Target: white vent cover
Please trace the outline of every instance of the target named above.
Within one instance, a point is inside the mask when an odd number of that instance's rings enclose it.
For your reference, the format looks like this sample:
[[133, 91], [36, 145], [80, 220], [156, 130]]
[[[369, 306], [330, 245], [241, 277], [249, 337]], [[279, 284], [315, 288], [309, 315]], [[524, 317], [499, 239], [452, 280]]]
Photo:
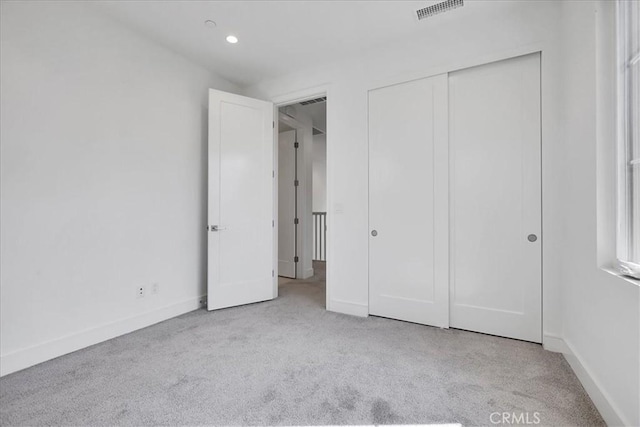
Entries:
[[305, 101], [300, 102], [300, 105], [308, 105], [318, 103], [326, 102], [327, 97], [325, 96], [326, 97], [315, 98], [317, 99], [312, 99]]
[[427, 18], [447, 11], [455, 9], [464, 5], [463, 0], [447, 0], [428, 7], [423, 8], [416, 11], [417, 16], [418, 20], [426, 19]]

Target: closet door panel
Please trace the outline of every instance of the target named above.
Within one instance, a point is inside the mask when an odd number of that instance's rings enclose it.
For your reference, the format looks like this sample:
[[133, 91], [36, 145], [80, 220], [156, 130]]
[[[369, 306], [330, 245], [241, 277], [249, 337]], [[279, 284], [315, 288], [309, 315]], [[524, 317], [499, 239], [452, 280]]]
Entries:
[[447, 200], [447, 77], [442, 75], [369, 91], [369, 220], [370, 224], [369, 265], [369, 300], [370, 314], [418, 323], [444, 327], [448, 327]]
[[449, 75], [451, 210], [451, 326], [464, 329], [541, 343], [541, 206], [540, 55], [534, 54], [454, 72]]

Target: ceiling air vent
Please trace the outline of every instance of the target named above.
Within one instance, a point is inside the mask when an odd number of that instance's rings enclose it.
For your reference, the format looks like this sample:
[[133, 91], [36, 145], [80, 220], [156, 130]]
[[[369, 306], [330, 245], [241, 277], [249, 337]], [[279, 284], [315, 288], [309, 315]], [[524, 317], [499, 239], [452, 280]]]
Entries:
[[300, 102], [300, 105], [308, 105], [318, 103], [326, 102], [327, 97], [325, 96], [326, 97], [315, 98], [317, 99], [312, 99], [305, 101]]
[[428, 7], [423, 8], [416, 11], [417, 16], [418, 20], [422, 20], [435, 15], [451, 10], [455, 9], [464, 5], [463, 0], [447, 0]]

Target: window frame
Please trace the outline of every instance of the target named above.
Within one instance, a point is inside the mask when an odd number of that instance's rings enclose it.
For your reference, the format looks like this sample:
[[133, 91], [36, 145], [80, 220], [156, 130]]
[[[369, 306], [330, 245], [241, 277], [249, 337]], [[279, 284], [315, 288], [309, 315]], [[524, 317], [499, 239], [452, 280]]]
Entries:
[[640, 127], [640, 108], [638, 104], [640, 95], [633, 96], [633, 91], [640, 91], [640, 42], [637, 38], [640, 31], [640, 20], [634, 18], [634, 14], [640, 13], [633, 8], [640, 8], [638, 4], [632, 1], [618, 0], [616, 4], [616, 69], [617, 91], [616, 103], [617, 127], [617, 203], [616, 252], [618, 270], [625, 275], [640, 279], [640, 237], [640, 201], [640, 190], [633, 187], [640, 185], [640, 146], [638, 142]]

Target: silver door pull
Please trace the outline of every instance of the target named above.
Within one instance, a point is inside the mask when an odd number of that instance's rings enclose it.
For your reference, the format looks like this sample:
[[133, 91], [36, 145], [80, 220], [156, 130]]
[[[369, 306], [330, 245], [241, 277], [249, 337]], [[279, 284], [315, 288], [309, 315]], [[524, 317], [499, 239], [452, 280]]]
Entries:
[[373, 237], [377, 236], [378, 233], [377, 230], [373, 230], [372, 229], [371, 234]]
[[529, 234], [527, 238], [529, 242], [533, 242], [537, 241], [537, 236], [534, 234]]
[[220, 227], [217, 225], [212, 225], [208, 227], [209, 230], [213, 232], [213, 231], [217, 231], [226, 230], [226, 228]]

